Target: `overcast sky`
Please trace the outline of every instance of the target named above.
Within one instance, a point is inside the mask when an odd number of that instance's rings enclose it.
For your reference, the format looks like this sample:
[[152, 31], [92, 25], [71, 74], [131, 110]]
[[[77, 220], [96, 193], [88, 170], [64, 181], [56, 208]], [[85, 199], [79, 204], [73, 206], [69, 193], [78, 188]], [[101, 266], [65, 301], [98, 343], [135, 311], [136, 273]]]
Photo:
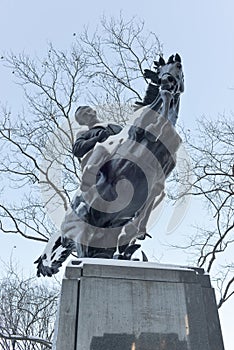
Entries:
[[[204, 115], [209, 118], [215, 118], [219, 114], [229, 114], [234, 108], [233, 103], [234, 71], [233, 67], [234, 59], [234, 5], [233, 0], [216, 1], [212, 0], [198, 0], [194, 1], [182, 0], [127, 1], [123, 0], [113, 1], [101, 0], [97, 2], [68, 0], [43, 0], [39, 1], [25, 0], [1, 0], [1, 19], [0, 23], [1, 47], [1, 52], [9, 51], [29, 53], [33, 56], [46, 54], [48, 42], [52, 42], [58, 48], [68, 48], [72, 42], [74, 32], [79, 33], [85, 24], [94, 29], [103, 14], [107, 16], [119, 16], [120, 10], [126, 19], [131, 18], [134, 14], [145, 21], [145, 28], [156, 33], [163, 45], [164, 53], [166, 57], [178, 51], [182, 57], [185, 76], [185, 91], [181, 103], [180, 120], [193, 131], [196, 119]], [[12, 251], [21, 265], [29, 265], [42, 251], [43, 245], [22, 240], [17, 237], [7, 237], [0, 234], [2, 258], [8, 259]], [[7, 103], [16, 111], [21, 108], [23, 101], [20, 88], [14, 85], [11, 72], [0, 66], [1, 81], [0, 88], [0, 103]], [[223, 307], [221, 314], [226, 350], [232, 350], [234, 341], [232, 332], [233, 322], [234, 302], [230, 303]], [[162, 250], [157, 250], [157, 243], [169, 237], [165, 229], [168, 224], [164, 218], [171, 216], [171, 212], [160, 219], [156, 231], [160, 237], [155, 239], [155, 245], [149, 253], [164, 261], [173, 263], [173, 259]], [[199, 204], [193, 202], [187, 212], [186, 216], [174, 232], [174, 236], [188, 232], [190, 225], [196, 223], [193, 213]], [[181, 259], [180, 263], [186, 262]], [[173, 258], [174, 253], [170, 253]]]

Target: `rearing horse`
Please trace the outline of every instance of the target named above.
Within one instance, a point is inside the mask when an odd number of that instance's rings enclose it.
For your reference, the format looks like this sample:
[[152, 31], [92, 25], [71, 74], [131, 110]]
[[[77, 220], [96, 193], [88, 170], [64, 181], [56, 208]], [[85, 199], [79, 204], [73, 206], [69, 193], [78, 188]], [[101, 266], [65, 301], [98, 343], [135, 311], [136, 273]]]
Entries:
[[180, 55], [171, 55], [167, 63], [160, 56], [159, 63], [155, 61], [156, 71], [146, 70], [144, 76], [151, 81], [144, 100], [136, 105], [139, 107], [121, 133], [111, 137], [106, 141], [95, 146], [94, 150], [83, 159], [83, 174], [81, 184], [81, 193], [74, 209], [81, 220], [88, 225], [79, 238], [81, 242], [88, 246], [118, 246], [129, 244], [135, 238], [143, 237], [146, 233], [146, 225], [151, 211], [162, 196], [166, 178], [171, 172], [175, 166], [176, 156], [181, 140], [174, 127], [178, 116], [180, 95], [184, 90], [184, 80]]
[[102, 251], [102, 247], [112, 258], [117, 247], [117, 258], [130, 259], [133, 252], [140, 246], [135, 244], [135, 238], [143, 239], [147, 236], [146, 227], [151, 212], [160, 202], [164, 196], [165, 181], [175, 166], [176, 162], [176, 153], [180, 145], [181, 140], [174, 127], [178, 118], [180, 95], [184, 90], [184, 79], [180, 55], [171, 55], [166, 64], [162, 57], [155, 63], [155, 71], [145, 70], [144, 77], [150, 81], [143, 101], [136, 103], [134, 112], [128, 123], [118, 135], [110, 136], [105, 142], [96, 144], [95, 148], [82, 158], [81, 164], [83, 171], [81, 185], [74, 198], [72, 205], [66, 215], [70, 216], [69, 211], [74, 219], [74, 230], [68, 231], [63, 231], [51, 237], [42, 255], [37, 261], [38, 276], [43, 275], [50, 276], [57, 272], [62, 263], [73, 250], [75, 244], [79, 258], [89, 255], [89, 249], [95, 251]]

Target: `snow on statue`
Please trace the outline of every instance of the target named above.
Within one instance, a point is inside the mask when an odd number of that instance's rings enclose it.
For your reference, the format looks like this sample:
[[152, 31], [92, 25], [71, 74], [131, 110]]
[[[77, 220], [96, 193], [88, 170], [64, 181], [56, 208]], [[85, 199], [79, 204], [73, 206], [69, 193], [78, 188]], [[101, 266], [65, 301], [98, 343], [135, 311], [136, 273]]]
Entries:
[[[176, 160], [176, 153], [182, 141], [175, 130], [175, 125], [178, 118], [180, 95], [184, 90], [184, 81], [180, 55], [171, 55], [166, 64], [162, 56], [155, 64], [155, 71], [145, 70], [144, 77], [150, 79], [144, 100], [136, 103], [135, 110], [130, 121], [123, 129], [117, 124], [100, 124], [95, 111], [86, 105], [78, 108], [75, 115], [77, 122], [84, 127], [79, 133], [73, 148], [73, 155], [79, 158], [82, 170], [82, 177], [80, 186], [66, 214], [61, 226], [61, 231], [50, 239], [43, 253], [36, 262], [39, 275], [50, 276], [57, 272], [62, 263], [72, 251], [77, 251], [78, 257], [130, 259], [135, 251], [141, 246], [135, 243], [137, 239], [144, 239], [147, 235], [146, 226], [151, 212], [160, 202], [164, 196], [165, 181], [175, 166]], [[147, 260], [145, 255], [143, 252], [143, 260]]]

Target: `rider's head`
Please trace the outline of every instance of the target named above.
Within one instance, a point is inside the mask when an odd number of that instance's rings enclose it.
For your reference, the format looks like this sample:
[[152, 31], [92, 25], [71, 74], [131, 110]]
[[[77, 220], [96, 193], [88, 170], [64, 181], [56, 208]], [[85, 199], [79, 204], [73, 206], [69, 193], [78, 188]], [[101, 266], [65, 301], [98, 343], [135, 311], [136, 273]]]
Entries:
[[96, 112], [95, 110], [88, 106], [79, 106], [76, 111], [75, 114], [75, 118], [77, 122], [81, 125], [86, 125], [90, 127], [94, 125], [95, 124], [100, 122], [97, 117]]

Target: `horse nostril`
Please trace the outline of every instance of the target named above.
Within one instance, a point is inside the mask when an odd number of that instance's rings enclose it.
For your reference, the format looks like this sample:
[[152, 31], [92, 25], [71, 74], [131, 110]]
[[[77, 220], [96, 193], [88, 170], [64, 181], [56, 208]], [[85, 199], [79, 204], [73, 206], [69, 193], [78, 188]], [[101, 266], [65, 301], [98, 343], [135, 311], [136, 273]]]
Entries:
[[169, 81], [167, 82], [173, 82], [174, 80], [172, 76], [168, 76], [167, 80]]

